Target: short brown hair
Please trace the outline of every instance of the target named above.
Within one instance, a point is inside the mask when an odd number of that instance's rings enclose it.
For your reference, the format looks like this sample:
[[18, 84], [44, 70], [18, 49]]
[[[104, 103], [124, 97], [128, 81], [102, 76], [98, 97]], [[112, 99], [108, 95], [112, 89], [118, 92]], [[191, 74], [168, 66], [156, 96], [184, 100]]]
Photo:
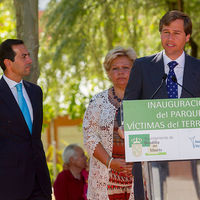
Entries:
[[126, 48], [119, 46], [116, 47], [108, 52], [106, 56], [103, 64], [106, 71], [107, 72], [109, 71], [111, 67], [110, 65], [113, 60], [117, 57], [120, 56], [126, 56], [131, 60], [132, 60], [134, 64], [134, 62], [137, 56], [136, 55], [136, 54], [132, 47], [131, 49], [130, 47], [126, 49]]
[[192, 32], [192, 23], [190, 17], [186, 14], [180, 11], [176, 10], [174, 10], [167, 12], [161, 19], [159, 25], [159, 31], [161, 32], [164, 24], [165, 25], [167, 26], [172, 22], [178, 19], [179, 19], [183, 20], [184, 24], [184, 31], [186, 34], [186, 35], [190, 34], [191, 36]]

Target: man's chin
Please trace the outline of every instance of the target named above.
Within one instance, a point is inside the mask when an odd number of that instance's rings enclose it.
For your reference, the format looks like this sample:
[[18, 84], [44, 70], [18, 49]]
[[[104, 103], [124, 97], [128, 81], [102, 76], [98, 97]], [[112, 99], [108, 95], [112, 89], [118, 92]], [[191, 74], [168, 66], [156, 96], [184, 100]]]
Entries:
[[31, 71], [26, 71], [28, 72], [25, 72], [24, 76], [29, 76]]
[[31, 68], [27, 68], [25, 72], [28, 76], [31, 72]]

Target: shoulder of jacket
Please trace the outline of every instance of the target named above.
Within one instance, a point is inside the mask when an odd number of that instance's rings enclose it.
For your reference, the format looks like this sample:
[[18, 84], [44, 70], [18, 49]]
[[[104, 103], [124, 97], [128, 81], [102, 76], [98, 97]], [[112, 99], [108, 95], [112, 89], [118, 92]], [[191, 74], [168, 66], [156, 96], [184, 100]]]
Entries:
[[23, 80], [23, 83], [34, 87], [39, 87], [40, 89], [40, 86], [34, 83], [30, 82], [26, 80]]
[[95, 101], [102, 99], [106, 99], [108, 95], [108, 90], [105, 90], [101, 92], [97, 94], [96, 94], [91, 98], [90, 102]]
[[150, 55], [142, 57], [136, 59], [136, 62], [139, 62], [150, 61], [157, 57], [161, 55], [161, 52], [160, 52], [158, 53], [157, 53]]
[[186, 53], [185, 55], [186, 59], [188, 59], [194, 62], [200, 63], [200, 59], [194, 57], [189, 55]]
[[23, 84], [27, 86], [32, 88], [33, 89], [40, 90], [42, 93], [42, 90], [40, 86], [34, 83], [24, 80], [23, 79]]

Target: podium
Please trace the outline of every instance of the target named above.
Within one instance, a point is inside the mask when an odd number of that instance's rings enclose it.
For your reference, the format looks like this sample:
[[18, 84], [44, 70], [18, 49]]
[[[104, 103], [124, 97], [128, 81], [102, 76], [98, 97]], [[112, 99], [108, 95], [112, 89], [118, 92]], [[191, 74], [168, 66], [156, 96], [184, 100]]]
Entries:
[[160, 161], [154, 162], [147, 162], [148, 168], [148, 177], [145, 177], [150, 185], [146, 186], [148, 187], [147, 194], [150, 200], [200, 200], [200, 186], [199, 182], [200, 178], [200, 164], [198, 160], [193, 160], [191, 161], [180, 161], [158, 162]]
[[169, 99], [139, 100], [123, 101], [123, 122], [125, 134], [125, 144], [126, 162], [142, 162], [143, 178], [145, 182], [147, 194], [149, 200], [200, 200], [200, 119], [200, 98], [186, 98], [184, 99]]

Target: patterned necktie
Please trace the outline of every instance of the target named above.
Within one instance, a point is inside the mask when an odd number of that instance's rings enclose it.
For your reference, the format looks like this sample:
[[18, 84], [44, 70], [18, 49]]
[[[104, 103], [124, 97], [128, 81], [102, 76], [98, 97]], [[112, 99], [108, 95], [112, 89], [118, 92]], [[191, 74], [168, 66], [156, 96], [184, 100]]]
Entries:
[[29, 110], [26, 102], [22, 92], [22, 83], [20, 83], [15, 86], [17, 89], [18, 96], [18, 100], [19, 106], [23, 114], [25, 120], [27, 124], [31, 134], [32, 132], [32, 123]]
[[179, 64], [175, 61], [172, 61], [168, 63], [169, 69], [169, 71], [167, 79], [167, 86], [168, 98], [178, 98], [178, 88], [177, 83], [176, 83], [172, 81], [174, 76], [176, 79], [176, 76], [174, 72], [174, 68]]

